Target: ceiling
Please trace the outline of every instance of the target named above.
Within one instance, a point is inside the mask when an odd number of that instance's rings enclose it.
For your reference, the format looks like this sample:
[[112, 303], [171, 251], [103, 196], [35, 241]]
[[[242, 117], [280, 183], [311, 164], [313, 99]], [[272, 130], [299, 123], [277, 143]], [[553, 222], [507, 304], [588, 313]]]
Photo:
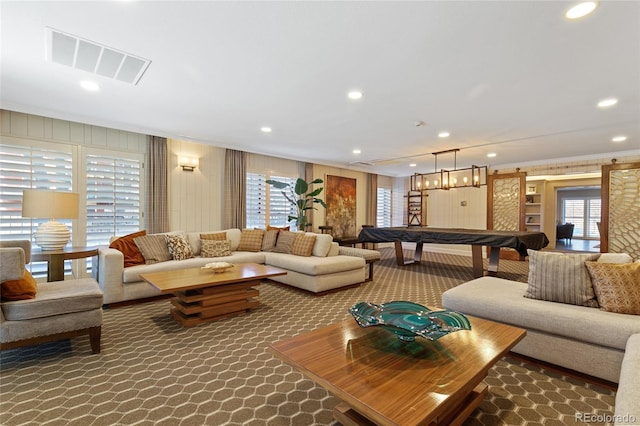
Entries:
[[[488, 164], [495, 168], [610, 155], [635, 155], [640, 153], [640, 1], [602, 1], [593, 14], [572, 22], [562, 16], [573, 2], [557, 1], [289, 2], [135, 1], [78, 2], [0, 1], [1, 26], [0, 106], [4, 109], [132, 131], [391, 176], [434, 171], [434, 152], [458, 147], [457, 168]], [[45, 35], [48, 27], [152, 61], [136, 85], [47, 61]], [[79, 86], [79, 80], [93, 79], [102, 89], [89, 93]], [[438, 157], [438, 167], [452, 168], [453, 154]], [[598, 101], [611, 97], [620, 100], [608, 109], [597, 108]], [[359, 101], [346, 98], [351, 89], [364, 93]], [[625, 142], [611, 142], [618, 135], [628, 136]], [[271, 133], [260, 132], [263, 125], [273, 128]], [[438, 138], [440, 131], [449, 131], [450, 137]]]

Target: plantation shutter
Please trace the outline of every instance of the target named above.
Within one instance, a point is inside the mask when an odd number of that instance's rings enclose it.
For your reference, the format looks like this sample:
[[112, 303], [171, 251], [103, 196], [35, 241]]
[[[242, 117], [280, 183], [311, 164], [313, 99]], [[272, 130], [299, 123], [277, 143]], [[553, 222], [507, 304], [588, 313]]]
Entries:
[[266, 176], [258, 173], [246, 173], [246, 226], [249, 228], [255, 228], [266, 229], [266, 201], [267, 197], [266, 192]]
[[[22, 207], [23, 189], [54, 190], [68, 192], [72, 192], [72, 148], [60, 145], [61, 151], [29, 146], [4, 145], [0, 146], [0, 238], [4, 240], [27, 240], [32, 241], [32, 236], [40, 224], [47, 222], [51, 218], [22, 218]], [[32, 274], [37, 277], [46, 276], [47, 262], [32, 262], [29, 266]], [[73, 232], [71, 219], [55, 219], [64, 224]]]
[[118, 158], [100, 155], [86, 155], [86, 199], [87, 246], [108, 245], [111, 236], [120, 236], [139, 231], [141, 226], [141, 159]]
[[[269, 195], [269, 225], [277, 227], [283, 227], [290, 226], [292, 231], [297, 230], [295, 221], [289, 222], [287, 218], [291, 215], [296, 215], [297, 209], [286, 199], [281, 190], [271, 187]], [[294, 187], [297, 179], [295, 178], [277, 176], [273, 176], [269, 179], [280, 182], [287, 183]], [[285, 191], [289, 196], [290, 194], [287, 189]]]
[[391, 190], [387, 188], [377, 188], [377, 219], [376, 223], [377, 227], [391, 227]]

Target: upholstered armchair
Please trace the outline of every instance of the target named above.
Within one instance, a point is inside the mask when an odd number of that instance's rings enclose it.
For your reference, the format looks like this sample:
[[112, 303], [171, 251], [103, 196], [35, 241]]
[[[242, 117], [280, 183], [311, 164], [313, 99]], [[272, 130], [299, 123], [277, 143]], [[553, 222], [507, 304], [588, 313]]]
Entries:
[[571, 241], [573, 234], [575, 225], [571, 223], [566, 223], [564, 224], [558, 224], [556, 227], [556, 239], [567, 239]]
[[50, 341], [70, 338], [82, 335], [89, 335], [92, 353], [100, 353], [103, 296], [96, 281], [89, 278], [35, 284], [35, 297], [8, 301], [3, 297], [8, 295], [8, 290], [3, 296], [2, 291], [7, 290], [9, 286], [15, 287], [17, 281], [24, 280], [29, 274], [25, 275], [25, 265], [30, 262], [31, 245], [29, 241], [0, 241], [0, 280], [3, 284], [0, 293], [3, 299], [0, 303], [0, 350], [38, 344]]

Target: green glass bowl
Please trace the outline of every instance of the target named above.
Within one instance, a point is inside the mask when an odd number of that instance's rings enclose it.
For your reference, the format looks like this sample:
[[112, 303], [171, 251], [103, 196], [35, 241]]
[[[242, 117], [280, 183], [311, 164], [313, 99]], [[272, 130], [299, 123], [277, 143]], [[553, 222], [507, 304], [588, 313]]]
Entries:
[[379, 326], [394, 333], [400, 339], [404, 341], [414, 341], [417, 336], [434, 341], [450, 333], [461, 330], [471, 330], [471, 325], [467, 317], [459, 312], [446, 310], [434, 311], [424, 306], [408, 301], [392, 301], [381, 304], [377, 304], [366, 302], [360, 302], [353, 305], [349, 311], [356, 321], [361, 327]]

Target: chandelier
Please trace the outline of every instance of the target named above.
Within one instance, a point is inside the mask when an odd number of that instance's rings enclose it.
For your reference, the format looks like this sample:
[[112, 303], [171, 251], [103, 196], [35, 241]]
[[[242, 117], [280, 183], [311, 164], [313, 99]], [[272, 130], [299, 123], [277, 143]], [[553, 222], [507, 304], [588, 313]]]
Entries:
[[[456, 164], [457, 158], [457, 152], [461, 150], [457, 148], [432, 153], [435, 158], [435, 171], [431, 173], [416, 173], [411, 176], [411, 191], [434, 190], [434, 189], [449, 190], [453, 188], [475, 187], [478, 188], [483, 185], [487, 185], [487, 166], [479, 166], [473, 165], [469, 168], [458, 169]], [[438, 155], [451, 154], [452, 152], [454, 156], [454, 165], [453, 170], [440, 169], [438, 172]]]

